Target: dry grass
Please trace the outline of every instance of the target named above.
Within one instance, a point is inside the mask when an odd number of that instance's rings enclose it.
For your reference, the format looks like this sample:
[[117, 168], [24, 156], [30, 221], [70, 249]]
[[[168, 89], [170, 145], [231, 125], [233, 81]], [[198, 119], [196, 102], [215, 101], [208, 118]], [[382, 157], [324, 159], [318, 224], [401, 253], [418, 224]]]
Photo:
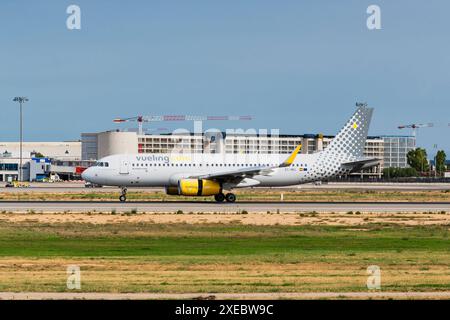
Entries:
[[95, 225], [132, 223], [136, 224], [145, 223], [166, 225], [173, 224], [227, 224], [232, 223], [246, 225], [273, 226], [277, 225], [286, 226], [318, 225], [333, 226], [363, 226], [371, 224], [388, 224], [406, 226], [450, 225], [450, 213], [444, 212], [406, 213], [402, 212], [396, 213], [369, 213], [365, 212], [357, 214], [353, 212], [341, 213], [318, 213], [314, 212], [308, 213], [295, 213], [291, 212], [275, 213], [249, 213], [244, 215], [233, 213], [187, 213], [183, 214], [167, 213], [142, 213], [130, 215], [124, 214], [113, 214], [109, 212], [83, 213], [72, 212], [68, 213], [32, 213], [22, 214], [0, 213], [0, 222], [15, 223], [57, 224], [74, 223], [86, 223]]
[[427, 214], [417, 213], [387, 214], [365, 213], [358, 215], [328, 213], [290, 214], [143, 214], [128, 216], [105, 214], [56, 214], [0, 214], [0, 245], [2, 249], [0, 260], [0, 291], [59, 292], [69, 291], [66, 287], [66, 267], [73, 264], [81, 266], [82, 292], [225, 293], [268, 292], [366, 292], [367, 270], [368, 265], [379, 265], [382, 271], [382, 291], [450, 291], [450, 247], [446, 247], [450, 229], [449, 214]]
[[[286, 264], [260, 262], [256, 263], [249, 262], [244, 264], [229, 263], [225, 264], [207, 263], [199, 265], [189, 265], [182, 263], [163, 263], [140, 259], [20, 259], [2, 258], [0, 262], [0, 291], [34, 291], [55, 292], [66, 291], [66, 267], [72, 263], [81, 267], [82, 291], [89, 292], [135, 292], [194, 293], [219, 292], [223, 293], [242, 292], [356, 292], [366, 291], [367, 265], [353, 262], [343, 263], [316, 262], [300, 261]], [[435, 290], [450, 289], [450, 269], [446, 264], [421, 265], [397, 264], [393, 266], [380, 264], [382, 271], [382, 280], [383, 290], [390, 291], [401, 289], [407, 291]], [[342, 261], [341, 257], [335, 256], [336, 260]], [[443, 262], [449, 259], [442, 256]]]

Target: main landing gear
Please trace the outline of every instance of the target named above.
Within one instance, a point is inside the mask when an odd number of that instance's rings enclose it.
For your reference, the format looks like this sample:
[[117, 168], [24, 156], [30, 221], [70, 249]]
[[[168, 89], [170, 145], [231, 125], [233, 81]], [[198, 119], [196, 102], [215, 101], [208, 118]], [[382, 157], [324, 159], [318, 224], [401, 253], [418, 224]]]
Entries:
[[226, 202], [232, 203], [236, 201], [236, 195], [232, 193], [228, 193], [225, 195], [222, 193], [220, 193], [214, 196], [214, 197], [217, 202], [222, 202], [226, 200]]
[[119, 198], [120, 202], [124, 202], [126, 201], [126, 197], [127, 189], [126, 187], [121, 187], [121, 194]]

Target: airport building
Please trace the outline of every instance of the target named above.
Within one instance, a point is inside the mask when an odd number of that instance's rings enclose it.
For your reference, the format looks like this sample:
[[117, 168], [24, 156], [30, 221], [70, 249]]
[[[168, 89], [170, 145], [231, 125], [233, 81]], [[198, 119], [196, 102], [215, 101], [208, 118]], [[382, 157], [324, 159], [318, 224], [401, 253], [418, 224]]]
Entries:
[[[81, 134], [82, 154], [82, 160], [95, 160], [109, 155], [121, 153], [167, 153], [175, 151], [182, 153], [224, 153], [249, 154], [253, 153], [270, 154], [275, 153], [288, 154], [292, 152], [298, 144], [302, 144], [302, 153], [312, 153], [324, 150], [335, 136], [328, 136], [308, 134], [302, 135], [270, 135], [235, 133], [230, 134], [219, 132], [206, 132], [200, 135], [190, 134], [171, 134], [139, 135], [135, 132], [108, 131], [99, 133], [85, 133]], [[384, 137], [368, 137], [366, 144], [366, 156], [371, 156], [383, 159], [384, 155]]]
[[[74, 162], [81, 161], [81, 141], [69, 141], [67, 142], [23, 142], [22, 149], [22, 168], [23, 180], [31, 181], [41, 179], [50, 169], [51, 161]], [[18, 179], [20, 162], [20, 142], [0, 142], [0, 181], [14, 181]]]
[[[144, 134], [140, 135], [135, 132], [108, 131], [97, 133], [82, 133], [81, 138], [83, 160], [95, 160], [112, 154], [125, 153], [166, 153], [170, 152], [191, 153], [222, 153], [248, 154], [255, 153], [266, 154], [277, 153], [288, 154], [292, 152], [298, 144], [302, 144], [302, 153], [312, 153], [320, 151], [327, 147], [334, 137], [317, 134], [291, 135], [279, 135], [242, 132], [206, 132], [202, 134], [185, 133], [163, 134]], [[366, 139], [365, 156], [381, 159], [380, 164], [367, 171], [362, 172], [357, 175], [380, 176], [384, 167], [402, 167], [407, 166], [406, 155], [408, 151], [415, 148], [415, 138], [411, 136], [373, 136]]]
[[404, 168], [408, 167], [407, 158], [407, 153], [411, 150], [416, 149], [416, 140], [414, 136], [381, 136], [384, 142], [384, 167], [389, 168]]

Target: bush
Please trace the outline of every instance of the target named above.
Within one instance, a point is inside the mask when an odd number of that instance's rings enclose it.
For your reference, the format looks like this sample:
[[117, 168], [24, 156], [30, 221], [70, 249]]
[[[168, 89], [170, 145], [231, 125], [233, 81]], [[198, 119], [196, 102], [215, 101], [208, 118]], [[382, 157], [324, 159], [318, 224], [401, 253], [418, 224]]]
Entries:
[[383, 171], [383, 176], [386, 178], [392, 178], [411, 177], [416, 177], [418, 176], [418, 172], [413, 168], [384, 168]]

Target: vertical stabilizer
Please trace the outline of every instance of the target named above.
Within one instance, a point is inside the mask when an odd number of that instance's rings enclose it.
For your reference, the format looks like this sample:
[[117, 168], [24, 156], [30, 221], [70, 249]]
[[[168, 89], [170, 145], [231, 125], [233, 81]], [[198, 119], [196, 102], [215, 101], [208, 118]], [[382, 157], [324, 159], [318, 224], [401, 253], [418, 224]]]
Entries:
[[347, 174], [352, 170], [342, 165], [348, 162], [363, 159], [365, 145], [372, 116], [373, 108], [369, 108], [364, 104], [358, 104], [358, 108], [340, 131], [330, 143], [325, 150], [317, 153], [317, 158], [308, 174], [310, 180], [319, 180], [338, 175]]
[[369, 108], [364, 105], [360, 105], [352, 116], [345, 125], [335, 137], [324, 151], [324, 153], [331, 154], [344, 154], [353, 158], [359, 158], [363, 157], [364, 149], [373, 112], [373, 108]]

